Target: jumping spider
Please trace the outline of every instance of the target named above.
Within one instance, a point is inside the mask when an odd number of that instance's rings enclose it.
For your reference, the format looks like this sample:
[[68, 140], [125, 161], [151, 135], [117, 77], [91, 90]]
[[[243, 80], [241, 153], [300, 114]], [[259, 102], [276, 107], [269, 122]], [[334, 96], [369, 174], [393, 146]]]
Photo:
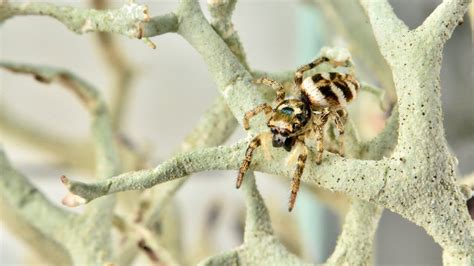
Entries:
[[300, 183], [300, 178], [303, 172], [307, 157], [308, 149], [305, 144], [305, 139], [314, 132], [316, 139], [316, 164], [321, 163], [323, 153], [324, 127], [328, 121], [332, 119], [339, 133], [339, 154], [344, 155], [343, 141], [344, 127], [347, 117], [345, 106], [356, 98], [359, 87], [359, 83], [352, 74], [348, 74], [336, 72], [317, 73], [303, 80], [303, 73], [323, 63], [328, 63], [336, 67], [351, 67], [350, 60], [342, 62], [332, 60], [327, 57], [319, 57], [310, 63], [299, 68], [295, 73], [294, 82], [299, 94], [298, 98], [285, 99], [285, 93], [282, 84], [268, 78], [259, 78], [255, 83], [269, 86], [276, 90], [276, 105], [274, 109], [267, 103], [262, 104], [245, 114], [243, 122], [244, 128], [249, 130], [249, 119], [263, 111], [269, 117], [267, 125], [272, 133], [261, 133], [252, 139], [246, 151], [245, 158], [241, 165], [238, 175], [236, 185], [237, 189], [241, 186], [244, 175], [249, 168], [254, 150], [261, 145], [264, 138], [271, 135], [273, 147], [282, 147], [289, 152], [296, 145], [300, 145], [304, 148], [298, 157], [297, 166], [292, 179], [290, 196], [288, 208], [289, 212], [293, 209]]

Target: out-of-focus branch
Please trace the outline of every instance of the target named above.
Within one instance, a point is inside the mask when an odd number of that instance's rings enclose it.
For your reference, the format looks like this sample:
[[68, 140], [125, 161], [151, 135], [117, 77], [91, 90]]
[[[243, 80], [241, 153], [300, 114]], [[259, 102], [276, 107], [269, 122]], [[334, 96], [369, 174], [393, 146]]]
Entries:
[[[218, 97], [197, 124], [181, 145], [180, 151], [189, 151], [198, 148], [215, 146], [223, 143], [232, 133], [238, 124], [229, 108], [226, 102], [222, 97]], [[144, 216], [142, 220], [145, 226], [150, 227], [158, 221], [163, 211], [164, 206], [169, 202], [171, 198], [187, 180], [189, 178], [185, 177], [178, 180], [153, 188], [151, 193], [142, 196], [140, 201], [149, 206], [148, 211], [141, 211], [140, 216]], [[215, 22], [214, 26], [224, 41], [231, 47], [233, 47], [233, 53], [238, 56], [241, 62], [245, 62], [245, 55], [238, 36], [233, 27], [230, 18], [235, 5], [235, 1], [232, 3], [221, 3], [216, 6], [217, 3], [209, 3], [211, 14]], [[145, 27], [145, 34], [155, 35], [178, 30], [178, 20], [175, 14], [171, 13], [163, 16], [153, 18]], [[135, 247], [132, 241], [127, 240], [123, 245], [121, 254], [119, 260], [126, 264], [130, 263], [134, 257], [134, 251]], [[227, 32], [217, 30], [232, 27], [233, 33], [229, 35]]]
[[473, 46], [474, 48], [474, 5], [472, 4], [471, 3], [468, 11], [470, 23], [471, 29], [471, 38]]
[[[181, 145], [180, 151], [190, 151], [204, 147], [212, 147], [223, 143], [234, 131], [237, 125], [237, 122], [230, 111], [222, 97], [218, 97], [208, 110], [205, 113], [192, 131]], [[147, 227], [150, 227], [157, 222], [160, 218], [164, 208], [175, 194], [187, 180], [189, 177], [185, 177], [153, 188], [150, 193], [142, 194], [140, 201], [145, 204], [150, 206], [139, 215], [144, 217], [139, 221]], [[134, 242], [130, 239], [125, 242], [122, 246], [119, 260], [125, 264], [129, 263], [133, 260], [135, 253], [131, 251], [136, 249]]]
[[108, 33], [98, 33], [98, 37], [99, 47], [113, 76], [111, 86], [113, 88], [113, 92], [111, 102], [111, 117], [114, 128], [119, 128], [123, 120], [124, 112], [127, 107], [127, 100], [130, 93], [130, 89], [134, 74], [131, 65], [127, 60], [116, 42], [113, 41], [113, 37]]
[[88, 169], [92, 169], [94, 165], [94, 162], [92, 154], [92, 147], [91, 143], [79, 143], [70, 139], [67, 139], [61, 136], [54, 135], [47, 131], [40, 128], [39, 125], [31, 125], [31, 123], [22, 122], [22, 119], [5, 111], [0, 113], [0, 134], [5, 141], [9, 140], [13, 142], [28, 146], [48, 154], [61, 163], [66, 163], [79, 168]]
[[27, 178], [13, 168], [8, 161], [4, 152], [0, 148], [0, 200], [1, 220], [6, 226], [19, 234], [32, 249], [49, 261], [55, 263], [70, 263], [70, 259], [68, 254], [61, 243], [64, 239], [64, 234], [69, 228], [68, 224], [72, 221], [74, 214], [68, 212], [52, 204], [34, 185], [29, 182]]
[[33, 76], [38, 81], [44, 83], [58, 82], [66, 88], [71, 90], [85, 106], [88, 110], [94, 111], [98, 107], [97, 96], [97, 92], [91, 88], [91, 85], [87, 84], [85, 81], [65, 70], [43, 66], [37, 66], [7, 62], [0, 62], [0, 67], [15, 73], [28, 74]]
[[[92, 118], [92, 133], [96, 155], [96, 162], [97, 176], [104, 178], [111, 177], [119, 172], [119, 160], [114, 141], [111, 124], [105, 104], [96, 89], [90, 84], [68, 71], [44, 66], [39, 66], [2, 62], [0, 67], [18, 73], [33, 75], [37, 81], [46, 83], [57, 82], [75, 94], [90, 113]], [[65, 222], [60, 241], [68, 251], [74, 263], [79, 264], [103, 264], [108, 260], [111, 252], [110, 229], [115, 201], [113, 197], [106, 197], [89, 206], [84, 214], [72, 218], [68, 221], [58, 218], [53, 220]], [[70, 194], [64, 198], [65, 204], [78, 204], [83, 201], [77, 196]], [[51, 210], [42, 214], [44, 217], [54, 216]], [[93, 230], [95, 234], [83, 234], [88, 230]], [[39, 217], [31, 217], [32, 221]], [[54, 222], [49, 222], [54, 226]]]
[[[45, 83], [57, 82], [64, 86], [64, 88], [71, 90], [81, 101], [93, 116], [93, 129], [94, 139], [101, 139], [95, 143], [96, 147], [98, 172], [100, 177], [109, 176], [117, 171], [118, 160], [113, 149], [113, 135], [108, 126], [108, 116], [105, 105], [99, 97], [97, 90], [90, 84], [71, 73], [65, 70], [43, 66], [37, 66], [5, 62], [0, 62], [0, 67], [16, 73], [28, 74], [33, 75], [36, 80]], [[107, 169], [100, 169], [103, 167]]]
[[[256, 93], [255, 87], [252, 83], [252, 77], [243, 65], [239, 62], [237, 57], [232, 52], [227, 45], [211, 26], [203, 15], [198, 3], [192, 0], [185, 0], [180, 2], [177, 12], [180, 24], [177, 32], [190, 43], [201, 55], [207, 64], [212, 75], [217, 84], [219, 90], [223, 96], [237, 121], [241, 122], [245, 112], [252, 109], [259, 104], [264, 102], [263, 95]], [[259, 128], [255, 128], [250, 131], [258, 132]]]
[[392, 57], [394, 55], [388, 55], [383, 53], [383, 52], [388, 50], [394, 43], [398, 43], [403, 35], [407, 34], [409, 29], [408, 28], [403, 21], [402, 21], [397, 17], [389, 3], [385, 0], [360, 0], [360, 2], [368, 16], [372, 25], [373, 32], [381, 51], [384, 57], [388, 56]]
[[376, 229], [382, 213], [383, 208], [373, 204], [355, 199], [352, 203], [349, 211], [345, 217], [341, 235], [339, 237], [335, 250], [325, 264], [330, 265], [368, 265], [372, 264], [373, 245]]
[[[123, 234], [128, 237], [133, 239], [132, 242], [137, 244], [138, 248], [143, 251], [152, 263], [158, 265], [179, 265], [170, 253], [162, 246], [149, 229], [136, 223], [132, 223], [118, 216], [114, 216], [114, 224], [119, 230]], [[120, 259], [116, 261], [122, 265], [126, 265]]]
[[250, 265], [256, 263], [260, 265], [307, 265], [298, 258], [298, 257], [288, 251], [273, 234], [270, 218], [266, 207], [255, 183], [255, 178], [253, 173], [248, 173], [245, 177], [244, 182], [244, 186], [247, 209], [244, 242], [241, 246], [231, 251], [211, 257], [198, 264], [201, 265]]
[[246, 215], [245, 229], [244, 238], [244, 242], [258, 241], [257, 239], [262, 236], [271, 235], [273, 234], [270, 217], [266, 208], [264, 201], [257, 188], [254, 173], [249, 173], [246, 177], [246, 184], [244, 187], [245, 196], [247, 208]]
[[[99, 53], [103, 58], [112, 76], [111, 81], [112, 97], [110, 110], [113, 128], [118, 128], [122, 123], [123, 113], [126, 108], [130, 87], [133, 80], [133, 67], [125, 56], [124, 52], [111, 34], [106, 32], [98, 32], [96, 38], [99, 50]], [[100, 11], [108, 8], [107, 1], [99, 0], [92, 0], [92, 6]]]
[[211, 24], [216, 31], [221, 37], [235, 56], [236, 56], [243, 66], [248, 69], [248, 64], [246, 58], [245, 52], [239, 38], [238, 34], [234, 28], [232, 21], [232, 16], [237, 0], [208, 0], [208, 7], [211, 14]]
[[390, 69], [380, 53], [372, 31], [367, 25], [367, 16], [363, 11], [359, 3], [355, 1], [335, 0], [330, 1], [316, 0], [316, 4], [322, 8], [325, 17], [331, 25], [331, 28], [335, 28], [340, 33], [347, 39], [352, 53], [357, 62], [360, 62], [365, 73], [375, 74], [376, 78], [387, 93], [391, 102], [396, 102], [395, 88]]
[[[40, 125], [25, 121], [20, 117], [6, 111], [0, 114], [0, 136], [6, 141], [19, 144], [44, 153], [50, 156], [55, 161], [88, 171], [93, 171], [95, 164], [93, 153], [94, 146], [91, 142], [84, 140], [69, 139], [62, 136], [55, 135], [42, 129]], [[125, 169], [137, 169], [137, 165], [143, 165], [143, 155], [138, 153], [127, 141], [123, 141], [120, 136], [118, 143], [121, 156]]]
[[206, 147], [211, 147], [219, 145], [226, 141], [233, 132], [238, 124], [232, 114], [223, 98], [218, 96], [193, 129], [191, 133], [187, 136], [181, 145], [180, 150], [184, 152], [193, 150], [197, 148]]

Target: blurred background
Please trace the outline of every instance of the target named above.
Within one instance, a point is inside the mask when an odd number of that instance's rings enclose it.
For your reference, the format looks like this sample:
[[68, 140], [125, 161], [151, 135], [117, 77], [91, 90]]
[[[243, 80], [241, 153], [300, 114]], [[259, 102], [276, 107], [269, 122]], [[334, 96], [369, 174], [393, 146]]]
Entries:
[[[115, 37], [123, 53], [135, 70], [127, 103], [122, 129], [124, 135], [148, 156], [147, 166], [151, 167], [170, 157], [219, 93], [201, 58], [189, 44], [176, 34], [167, 34], [152, 39], [157, 45], [156, 50], [150, 49], [143, 42], [122, 37]], [[379, 55], [374, 51], [354, 47], [335, 17], [344, 7], [328, 5], [322, 1], [248, 1], [238, 1], [234, 16], [234, 25], [239, 34], [251, 68], [271, 72], [291, 70], [315, 57], [322, 46], [344, 46], [353, 53], [357, 65], [364, 66], [363, 57]], [[183, 250], [188, 257], [199, 258], [234, 248], [242, 242], [242, 230], [245, 207], [241, 191], [234, 187], [236, 171], [219, 172], [213, 171], [193, 175], [177, 194], [174, 206], [178, 211]], [[101, 57], [94, 34], [78, 35], [67, 30], [64, 25], [48, 17], [18, 17], [7, 20], [0, 28], [0, 60], [56, 66], [67, 69], [90, 82], [100, 89], [106, 99], [112, 99], [110, 74]], [[83, 140], [89, 138], [89, 117], [78, 101], [58, 85], [43, 85], [26, 75], [17, 75], [1, 70], [0, 75], [0, 111], [3, 117], [14, 117], [16, 122], [74, 140]], [[335, 245], [340, 227], [338, 214], [327, 208], [308, 190], [301, 193], [292, 214], [286, 211], [289, 182], [279, 178], [257, 173], [257, 183], [270, 210], [274, 226], [285, 243], [308, 262], [321, 263], [330, 255]], [[459, 161], [459, 172], [466, 175], [474, 170], [474, 91], [472, 30], [467, 15], [463, 24], [457, 28], [445, 48], [441, 78], [445, 129], [449, 144]], [[385, 209], [377, 232], [375, 260], [376, 265], [441, 265], [441, 249], [424, 230]], [[57, 157], [43, 152], [15, 138], [4, 130], [0, 132], [0, 142], [16, 168], [28, 176], [54, 202], [59, 203], [66, 192], [58, 179], [63, 173], [71, 177], [90, 176], [91, 172], [59, 162]], [[370, 138], [383, 128], [384, 114], [377, 104], [377, 97], [362, 92], [359, 100], [350, 109], [364, 138]], [[0, 224], [0, 265], [35, 264], [26, 246]], [[440, 2], [436, 0], [390, 0], [396, 13], [411, 28], [416, 28]], [[177, 1], [138, 1], [148, 5], [152, 16], [176, 10]], [[371, 77], [372, 69], [366, 65], [359, 74], [368, 82], [384, 87], [384, 83]], [[54, 1], [55, 4], [89, 7], [88, 1]], [[233, 143], [245, 136], [240, 126], [227, 143]], [[202, 1], [202, 8], [208, 16], [206, 3]], [[112, 1], [111, 6], [120, 6], [122, 2]]]

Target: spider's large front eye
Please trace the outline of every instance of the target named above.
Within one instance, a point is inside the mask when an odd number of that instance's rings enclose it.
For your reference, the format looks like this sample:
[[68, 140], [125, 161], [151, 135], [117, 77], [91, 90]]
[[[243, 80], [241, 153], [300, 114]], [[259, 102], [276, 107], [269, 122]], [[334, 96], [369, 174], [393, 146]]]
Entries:
[[290, 107], [285, 107], [281, 109], [281, 112], [287, 115], [292, 115], [294, 111], [294, 109]]
[[273, 134], [277, 134], [278, 132], [275, 128], [271, 128], [271, 133]]
[[305, 115], [300, 113], [301, 114], [297, 114], [296, 117], [297, 119], [301, 121], [305, 121], [306, 119]]

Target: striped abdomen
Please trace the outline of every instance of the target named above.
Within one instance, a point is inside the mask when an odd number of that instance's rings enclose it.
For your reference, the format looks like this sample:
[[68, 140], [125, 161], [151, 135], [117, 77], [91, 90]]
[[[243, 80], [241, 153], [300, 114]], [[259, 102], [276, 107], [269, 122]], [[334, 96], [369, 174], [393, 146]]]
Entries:
[[360, 85], [356, 79], [352, 75], [343, 73], [331, 72], [327, 73], [318, 73], [305, 79], [301, 85], [302, 93], [307, 96], [312, 106], [319, 107], [329, 107], [337, 109], [343, 108], [356, 98]]

